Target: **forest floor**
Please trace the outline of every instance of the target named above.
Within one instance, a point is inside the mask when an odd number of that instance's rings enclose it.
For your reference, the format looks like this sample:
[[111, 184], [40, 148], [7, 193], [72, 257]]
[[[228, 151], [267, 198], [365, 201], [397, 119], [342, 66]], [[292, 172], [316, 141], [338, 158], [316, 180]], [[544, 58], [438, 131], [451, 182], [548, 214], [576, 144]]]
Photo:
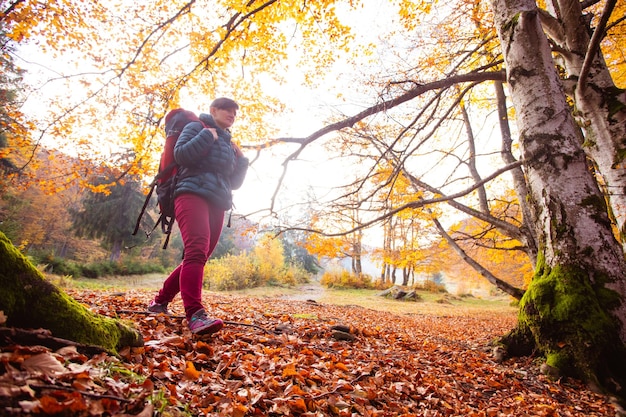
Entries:
[[[516, 312], [503, 301], [440, 296], [421, 302], [394, 301], [372, 296], [350, 297], [332, 304], [327, 301], [330, 295], [313, 283], [296, 291], [279, 291], [270, 295], [204, 292], [206, 310], [228, 322], [222, 330], [211, 336], [193, 337], [187, 327], [179, 298], [170, 305], [173, 316], [143, 314], [154, 289], [70, 288], [65, 291], [97, 313], [132, 321], [143, 335], [145, 347], [121, 350], [119, 356], [82, 346], [46, 347], [45, 343], [0, 345], [0, 415], [117, 416], [321, 416], [616, 416], [617, 408], [608, 397], [594, 393], [574, 379], [551, 379], [539, 373], [539, 357], [509, 358], [499, 362], [492, 354], [493, 342], [515, 326]], [[364, 305], [357, 305], [354, 299], [362, 299]]]

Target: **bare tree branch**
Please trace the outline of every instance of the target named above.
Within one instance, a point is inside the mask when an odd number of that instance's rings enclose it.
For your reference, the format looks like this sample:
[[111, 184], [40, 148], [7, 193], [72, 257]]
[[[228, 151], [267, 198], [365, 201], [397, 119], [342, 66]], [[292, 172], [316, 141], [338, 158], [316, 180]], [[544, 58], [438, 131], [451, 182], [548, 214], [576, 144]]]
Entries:
[[[491, 214], [479, 211], [460, 203], [454, 199], [447, 200], [447, 204], [466, 214], [493, 225], [508, 236], [517, 240], [525, 241], [524, 237], [516, 226], [492, 216]], [[434, 194], [444, 195], [437, 189], [429, 185], [407, 173], [405, 173], [416, 186], [426, 190]], [[517, 166], [509, 169], [515, 169], [522, 164], [518, 164]], [[517, 164], [517, 161], [512, 163]]]
[[273, 139], [273, 142], [300, 143], [300, 148], [288, 157], [282, 165], [286, 165], [288, 161], [295, 160], [306, 146], [329, 133], [346, 128], [351, 128], [358, 122], [372, 115], [389, 110], [413, 99], [428, 91], [449, 87], [455, 84], [466, 82], [502, 81], [506, 81], [506, 76], [504, 70], [499, 71], [485, 72], [473, 72], [466, 74], [462, 74], [425, 84], [419, 84], [414, 88], [399, 96], [393, 99], [385, 101], [370, 107], [355, 115], [344, 119], [338, 122], [328, 125], [305, 138], [294, 138], [290, 137]]
[[506, 293], [519, 300], [523, 297], [524, 291], [513, 286], [498, 278], [486, 268], [481, 265], [474, 259], [466, 253], [446, 231], [440, 223], [437, 218], [433, 217], [432, 219], [439, 233], [448, 243], [461, 257], [464, 261], [484, 277], [492, 284]]
[[25, 2], [25, 0], [17, 0], [10, 4], [8, 8], [3, 11], [0, 15], [0, 21], [6, 20], [8, 18], [9, 14], [13, 12], [18, 5]]
[[626, 16], [624, 16], [622, 17], [617, 19], [609, 25], [606, 26], [606, 32], [608, 32], [608, 31], [616, 26], [626, 20]]
[[430, 205], [449, 201], [466, 195], [501, 175], [505, 172], [523, 165], [523, 161], [518, 161], [504, 166], [482, 180], [463, 190], [448, 196], [444, 196], [427, 199], [421, 199], [407, 203], [394, 209], [390, 210], [384, 214], [348, 230], [342, 232], [332, 233], [328, 233], [309, 228], [289, 227], [284, 230], [296, 230], [314, 233], [329, 237], [344, 236], [369, 227], [373, 225], [381, 222], [407, 209], [415, 209]]
[[578, 83], [578, 88], [582, 91], [586, 90], [587, 79], [591, 66], [592, 62], [596, 57], [602, 40], [605, 35], [605, 29], [609, 19], [615, 7], [617, 0], [607, 0], [599, 22], [592, 35], [580, 73]]

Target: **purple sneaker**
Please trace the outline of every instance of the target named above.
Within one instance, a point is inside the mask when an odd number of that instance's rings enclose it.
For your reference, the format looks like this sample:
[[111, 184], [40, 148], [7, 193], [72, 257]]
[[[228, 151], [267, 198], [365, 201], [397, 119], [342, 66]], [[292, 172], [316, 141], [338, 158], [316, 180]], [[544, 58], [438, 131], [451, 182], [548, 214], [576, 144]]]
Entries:
[[218, 319], [213, 319], [209, 318], [205, 310], [201, 309], [194, 313], [189, 322], [189, 328], [193, 334], [210, 334], [214, 333], [218, 331], [222, 328], [224, 324], [222, 320]]
[[162, 304], [156, 303], [153, 299], [149, 304], [148, 309], [147, 309], [149, 313], [156, 314], [164, 314], [169, 315], [169, 312], [167, 308], [167, 303]]

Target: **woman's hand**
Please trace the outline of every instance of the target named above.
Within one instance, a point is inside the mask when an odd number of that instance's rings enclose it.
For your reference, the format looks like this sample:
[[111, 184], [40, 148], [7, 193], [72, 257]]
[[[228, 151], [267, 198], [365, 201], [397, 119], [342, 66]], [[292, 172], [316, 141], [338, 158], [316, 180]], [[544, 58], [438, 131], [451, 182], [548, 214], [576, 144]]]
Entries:
[[232, 146], [236, 156], [238, 157], [242, 157], [244, 156], [240, 148], [234, 143], [232, 143]]
[[218, 135], [216, 129], [210, 127], [205, 129], [209, 130], [212, 134], [215, 142], [216, 141], [218, 140]]

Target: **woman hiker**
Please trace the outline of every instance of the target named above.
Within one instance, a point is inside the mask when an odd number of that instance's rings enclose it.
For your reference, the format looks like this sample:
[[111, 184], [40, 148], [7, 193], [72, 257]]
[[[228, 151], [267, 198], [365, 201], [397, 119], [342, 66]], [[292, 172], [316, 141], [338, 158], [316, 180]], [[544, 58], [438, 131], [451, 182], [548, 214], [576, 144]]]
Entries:
[[[223, 320], [209, 317], [202, 303], [202, 293], [204, 266], [217, 245], [222, 230], [225, 212], [232, 208], [232, 190], [241, 187], [247, 171], [248, 161], [237, 145], [231, 142], [231, 134], [229, 129], [234, 123], [239, 107], [237, 103], [231, 99], [223, 97], [214, 100], [210, 107], [210, 114], [199, 114], [200, 121], [188, 123], [183, 129], [174, 148], [174, 158], [178, 166], [178, 179], [175, 189], [175, 217], [180, 230], [184, 246], [184, 254], [182, 262], [169, 275], [158, 293], [148, 306], [148, 311], [152, 313], [168, 313], [167, 306], [180, 291], [189, 328], [193, 334], [208, 334], [218, 332], [223, 326]], [[166, 117], [166, 131], [171, 118]]]

